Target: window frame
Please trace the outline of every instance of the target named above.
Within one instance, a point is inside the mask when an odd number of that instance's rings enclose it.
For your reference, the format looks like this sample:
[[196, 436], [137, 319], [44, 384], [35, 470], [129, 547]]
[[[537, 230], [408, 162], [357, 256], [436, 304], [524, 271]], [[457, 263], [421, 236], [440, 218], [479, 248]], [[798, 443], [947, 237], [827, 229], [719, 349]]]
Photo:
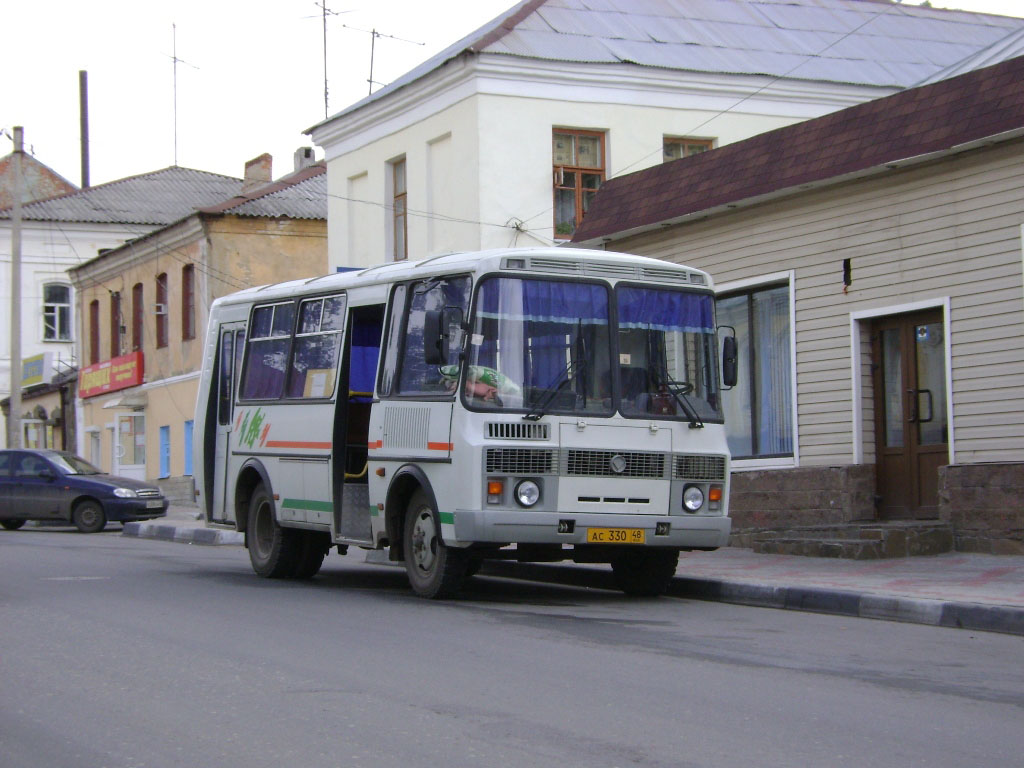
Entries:
[[195, 265], [190, 263], [183, 266], [181, 272], [182, 280], [181, 295], [182, 329], [181, 327], [182, 340], [186, 341], [194, 339], [196, 335], [195, 330]]
[[[669, 162], [688, 157], [708, 151], [714, 148], [714, 139], [706, 139], [684, 136], [663, 135], [662, 158], [663, 162]], [[681, 145], [684, 149], [684, 153], [676, 157], [666, 157], [666, 149], [669, 144]], [[704, 147], [698, 152], [686, 152], [687, 148], [698, 147]]]
[[[392, 261], [404, 261], [408, 259], [408, 204], [407, 177], [408, 171], [407, 160], [404, 156], [390, 162], [391, 180], [391, 209], [392, 213], [391, 228], [391, 236], [392, 242], [391, 253]], [[401, 231], [401, 254], [399, 254], [399, 231]], [[401, 187], [399, 190], [399, 170], [401, 170]]]
[[96, 364], [100, 362], [100, 310], [98, 299], [93, 299], [89, 305], [89, 346], [88, 357], [90, 365]]
[[[552, 161], [553, 240], [570, 240], [582, 222], [586, 208], [584, 191], [597, 192], [607, 179], [607, 132], [591, 130], [553, 127], [551, 135]], [[575, 196], [575, 226], [571, 232], [559, 232], [558, 209], [558, 191], [572, 189]], [[579, 137], [596, 138], [599, 143], [599, 155], [600, 165], [591, 167], [579, 165], [579, 158], [575, 140]], [[555, 162], [555, 141], [557, 135], [573, 136], [574, 141], [573, 158], [575, 165], [560, 164]], [[590, 174], [597, 174], [601, 177], [598, 186], [592, 190], [583, 186], [583, 173]], [[571, 187], [564, 184], [566, 172], [575, 174], [575, 180]]]
[[110, 359], [118, 358], [121, 354], [121, 295], [119, 291], [114, 291], [110, 293], [110, 339], [109, 341]]
[[[42, 310], [43, 318], [42, 341], [47, 342], [57, 342], [64, 343], [73, 341], [72, 318], [73, 297], [71, 284], [58, 282], [47, 282], [42, 285]], [[47, 292], [48, 288], [61, 288], [67, 291], [67, 302], [52, 302], [47, 300]], [[55, 330], [52, 338], [47, 335], [47, 331], [50, 326]], [[48, 325], [46, 318], [52, 314], [54, 322]], [[61, 308], [65, 308], [64, 321], [61, 321]]]
[[133, 285], [132, 290], [132, 324], [131, 347], [133, 351], [143, 350], [144, 338], [144, 287], [143, 283], [139, 282]]
[[[154, 311], [156, 319], [155, 326], [155, 348], [163, 348], [168, 346], [169, 340], [168, 284], [167, 272], [162, 272], [155, 277], [155, 302]], [[157, 306], [163, 306], [163, 313], [155, 311]]]
[[[741, 295], [751, 296], [759, 292], [784, 287], [788, 288], [788, 324], [790, 385], [788, 394], [791, 429], [792, 451], [786, 454], [770, 454], [733, 458], [731, 466], [737, 471], [795, 467], [800, 465], [798, 412], [797, 404], [796, 344], [795, 289], [795, 272], [791, 270], [715, 285], [716, 315], [719, 331], [719, 345], [724, 337], [722, 319], [718, 312], [718, 301]], [[739, 360], [739, 376], [749, 376], [752, 382], [754, 373], [749, 361]], [[723, 408], [730, 389], [722, 388]], [[753, 426], [753, 415], [750, 422]]]

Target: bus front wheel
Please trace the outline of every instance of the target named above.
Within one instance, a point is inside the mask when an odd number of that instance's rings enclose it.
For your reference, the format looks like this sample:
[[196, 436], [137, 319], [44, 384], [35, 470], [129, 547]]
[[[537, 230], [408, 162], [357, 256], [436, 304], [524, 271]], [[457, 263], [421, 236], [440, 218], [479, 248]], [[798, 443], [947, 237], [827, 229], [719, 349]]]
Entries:
[[302, 554], [302, 543], [294, 530], [282, 528], [276, 521], [273, 499], [261, 484], [256, 490], [250, 500], [246, 539], [252, 566], [257, 575], [266, 578], [290, 578], [295, 572]]
[[620, 590], [631, 596], [660, 596], [666, 592], [677, 568], [679, 552], [673, 549], [649, 549], [645, 550], [633, 550], [621, 553], [611, 564], [615, 581]]
[[403, 534], [404, 553], [407, 574], [411, 587], [417, 595], [428, 598], [441, 598], [453, 596], [459, 589], [466, 574], [468, 560], [467, 551], [446, 546], [442, 540], [438, 514], [426, 492], [421, 489], [413, 494], [407, 509]]

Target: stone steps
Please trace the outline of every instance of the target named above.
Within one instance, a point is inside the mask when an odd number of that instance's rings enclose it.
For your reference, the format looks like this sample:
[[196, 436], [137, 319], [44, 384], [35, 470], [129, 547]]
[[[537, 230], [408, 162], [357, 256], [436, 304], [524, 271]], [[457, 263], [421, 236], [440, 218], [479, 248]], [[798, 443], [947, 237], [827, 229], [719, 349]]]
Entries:
[[865, 521], [839, 525], [807, 526], [742, 532], [733, 537], [732, 545], [748, 547], [759, 553], [841, 558], [863, 560], [933, 555], [954, 550], [954, 539], [952, 525], [943, 522], [930, 520], [926, 521]]

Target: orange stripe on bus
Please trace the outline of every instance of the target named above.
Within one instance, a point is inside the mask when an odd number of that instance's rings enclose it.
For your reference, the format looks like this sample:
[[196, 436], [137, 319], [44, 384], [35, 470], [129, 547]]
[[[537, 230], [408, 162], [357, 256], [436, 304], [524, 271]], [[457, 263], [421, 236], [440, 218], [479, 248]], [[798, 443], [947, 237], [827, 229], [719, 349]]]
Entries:
[[373, 442], [368, 442], [368, 449], [372, 450], [381, 448], [383, 444], [382, 440], [378, 440]]
[[331, 442], [286, 441], [272, 440], [266, 443], [266, 448], [291, 448], [320, 449], [329, 450], [333, 447]]
[[453, 443], [447, 442], [428, 442], [427, 446], [428, 450], [440, 450], [449, 451], [453, 449]]

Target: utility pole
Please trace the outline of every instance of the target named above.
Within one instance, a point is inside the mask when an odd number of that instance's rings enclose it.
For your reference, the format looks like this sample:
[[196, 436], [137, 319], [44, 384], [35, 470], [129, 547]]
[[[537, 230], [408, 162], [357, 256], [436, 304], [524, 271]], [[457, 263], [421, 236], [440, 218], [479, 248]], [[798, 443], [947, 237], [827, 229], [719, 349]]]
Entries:
[[90, 187], [89, 135], [88, 118], [88, 98], [87, 71], [79, 70], [80, 107], [81, 164], [81, 189], [86, 189]]
[[11, 246], [11, 297], [10, 382], [9, 415], [7, 422], [7, 448], [18, 448], [22, 447], [21, 430], [21, 409], [22, 405], [21, 390], [22, 367], [21, 354], [21, 245], [21, 232], [23, 181], [23, 126], [15, 126], [13, 130], [14, 151], [13, 155], [14, 179], [14, 201], [12, 213]]

